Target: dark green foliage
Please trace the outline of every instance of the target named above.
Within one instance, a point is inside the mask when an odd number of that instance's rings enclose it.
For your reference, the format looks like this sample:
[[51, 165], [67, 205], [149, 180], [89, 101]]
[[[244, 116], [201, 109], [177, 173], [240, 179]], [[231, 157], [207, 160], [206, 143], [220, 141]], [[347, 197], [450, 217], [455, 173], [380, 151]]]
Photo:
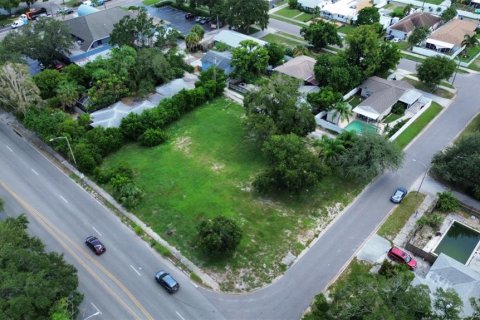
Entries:
[[340, 174], [344, 176], [362, 181], [369, 181], [386, 170], [393, 170], [398, 168], [401, 164], [403, 160], [403, 152], [396, 145], [377, 134], [364, 132], [360, 137], [359, 135], [354, 145], [345, 152], [340, 155], [337, 167]]
[[199, 77], [199, 81], [198, 84], [201, 84], [214, 80], [216, 83], [215, 95], [222, 95], [227, 83], [227, 77], [224, 72], [224, 71], [218, 68], [216, 68], [216, 69], [212, 67], [207, 70], [203, 71], [202, 71]]
[[385, 259], [382, 263], [382, 264], [378, 272], [379, 275], [384, 276], [387, 278], [394, 278], [403, 272], [410, 272], [407, 266], [403, 264], [395, 264], [391, 263], [388, 259]]
[[338, 34], [336, 26], [332, 23], [320, 20], [307, 26], [302, 27], [301, 34], [316, 50], [320, 50], [328, 45], [335, 45], [342, 46], [342, 40]]
[[252, 81], [264, 73], [268, 65], [269, 57], [268, 50], [252, 40], [245, 40], [240, 43], [240, 46], [232, 50], [232, 60], [231, 64], [234, 69], [234, 76], [244, 80], [248, 82]]
[[257, 142], [262, 143], [271, 135], [276, 134], [285, 134], [294, 133], [300, 136], [304, 136], [315, 129], [315, 121], [310, 109], [305, 104], [297, 105], [299, 95], [298, 90], [298, 81], [289, 77], [279, 75], [275, 75], [270, 80], [263, 83], [259, 90], [250, 93], [245, 97], [244, 102], [247, 118], [245, 122], [246, 126], [246, 132], [249, 137]]
[[111, 178], [109, 183], [112, 187], [113, 191], [113, 195], [115, 198], [117, 200], [128, 209], [136, 207], [144, 196], [143, 191], [133, 182], [132, 178], [122, 175], [118, 174]]
[[197, 232], [198, 246], [208, 254], [214, 256], [219, 256], [232, 253], [240, 243], [242, 236], [242, 231], [235, 221], [223, 216], [219, 216], [212, 219], [206, 219], [201, 221], [197, 226]]
[[135, 17], [127, 16], [123, 17], [120, 21], [115, 24], [110, 36], [109, 43], [113, 46], [118, 46], [120, 47], [125, 45], [133, 47], [142, 47], [154, 45], [154, 36], [156, 28], [152, 17], [150, 17], [146, 9], [142, 7], [138, 9]]
[[357, 66], [349, 64], [344, 54], [331, 55], [323, 54], [318, 57], [314, 70], [316, 79], [319, 83], [320, 86], [327, 86], [340, 93], [345, 93], [351, 90], [360, 84], [363, 79], [361, 71]]
[[[72, 147], [79, 170], [84, 173], [89, 174], [93, 172], [97, 165], [101, 163], [102, 159], [95, 145], [92, 144], [85, 141], [82, 141], [73, 146]], [[70, 157], [70, 153], [67, 152], [66, 154]], [[74, 159], [70, 159], [71, 162]]]
[[426, 27], [416, 27], [408, 38], [408, 43], [412, 46], [419, 44], [421, 42], [426, 39], [429, 34], [429, 29]]
[[342, 94], [333, 90], [332, 88], [328, 87], [323, 87], [319, 92], [311, 93], [307, 94], [307, 101], [311, 104], [312, 108], [312, 114], [316, 114], [322, 111], [326, 111], [331, 109], [339, 102], [343, 100]]
[[298, 0], [288, 0], [288, 4], [290, 9], [294, 9], [298, 8], [299, 4], [298, 5]]
[[407, 121], [408, 123], [408, 118], [397, 123], [391, 128], [388, 131], [387, 137], [391, 137], [399, 130], [404, 126]]
[[447, 148], [443, 151], [436, 154], [432, 161], [431, 171], [433, 175], [447, 183], [463, 190], [477, 199], [480, 199], [480, 132], [476, 132], [468, 135]]
[[79, 310], [79, 306], [83, 299], [82, 295], [77, 291], [78, 283], [77, 271], [73, 266], [66, 263], [62, 255], [54, 252], [47, 253], [43, 244], [38, 238], [32, 237], [27, 233], [27, 218], [23, 215], [17, 218], [10, 218], [0, 221], [0, 318], [5, 319], [34, 319], [45, 320], [50, 319], [51, 313], [57, 310], [57, 304], [63, 299], [68, 299], [69, 311], [68, 309], [69, 318], [75, 318]]
[[145, 130], [144, 124], [142, 122], [140, 116], [134, 113], [130, 113], [127, 117], [123, 118], [121, 122], [120, 129], [123, 135], [126, 140], [134, 141], [138, 139], [138, 138]]
[[358, 12], [358, 15], [356, 23], [358, 25], [371, 25], [379, 22], [380, 20], [380, 15], [378, 11], [378, 8], [374, 7], [365, 7]]
[[438, 86], [441, 81], [450, 78], [453, 74], [456, 68], [456, 62], [446, 57], [440, 56], [427, 57], [421, 64], [416, 66], [418, 79], [423, 82], [426, 86], [433, 90]]
[[60, 82], [66, 77], [58, 71], [53, 69], [46, 69], [33, 77], [34, 82], [40, 90], [41, 96], [44, 99], [53, 98], [56, 94], [56, 90]]
[[76, 82], [79, 86], [87, 87], [88, 86], [91, 79], [89, 75], [85, 69], [73, 63], [72, 63], [62, 69], [62, 73], [68, 80]]
[[278, 65], [282, 62], [286, 52], [286, 47], [280, 44], [274, 43], [267, 43], [265, 46], [266, 50], [267, 48], [269, 58], [268, 63], [269, 65], [274, 66], [274, 67]]
[[404, 115], [406, 107], [403, 103], [399, 102], [396, 102], [392, 108], [391, 113], [399, 115]]
[[417, 220], [417, 224], [420, 228], [427, 225], [433, 228], [438, 228], [441, 224], [443, 220], [443, 218], [437, 214], [429, 214], [425, 213], [421, 218]]
[[155, 129], [149, 128], [139, 137], [139, 143], [144, 146], [148, 147], [152, 147], [160, 144], [164, 142], [168, 139], [168, 135], [163, 130], [159, 129]]
[[259, 27], [263, 30], [267, 27], [269, 18], [268, 14], [269, 6], [268, 2], [261, 0], [245, 0], [241, 1], [235, 0], [226, 0], [226, 16], [227, 22], [233, 29], [237, 29], [246, 33], [251, 25], [255, 25]]
[[262, 193], [267, 193], [272, 191], [289, 192], [297, 193], [308, 189], [315, 186], [319, 182], [325, 171], [319, 160], [305, 145], [302, 139], [294, 134], [289, 134], [285, 135], [273, 135], [264, 144], [263, 151], [269, 164], [268, 168], [258, 175], [253, 184], [256, 190]]
[[91, 144], [96, 146], [96, 148], [100, 153], [102, 157], [104, 157], [116, 151], [122, 147], [124, 143], [123, 136], [119, 128], [110, 128], [96, 127], [86, 132], [85, 137], [87, 141]]
[[456, 8], [454, 4], [453, 4], [441, 13], [441, 18], [443, 22], [447, 22], [451, 20], [457, 16], [457, 12]]
[[134, 173], [130, 166], [126, 163], [121, 163], [117, 165], [116, 166], [102, 169], [98, 168], [95, 171], [95, 176], [97, 180], [98, 181], [103, 184], [107, 184], [115, 177], [120, 176], [125, 177], [131, 180], [134, 178]]
[[448, 191], [444, 191], [446, 192], [438, 192], [437, 194], [439, 198], [436, 204], [436, 209], [443, 212], [452, 212], [458, 209], [460, 204], [459, 205], [459, 200], [450, 192]]
[[460, 314], [463, 308], [463, 303], [454, 288], [449, 288], [445, 290], [441, 287], [436, 290], [434, 294], [435, 298], [433, 306], [436, 314], [435, 319], [440, 320], [461, 320]]

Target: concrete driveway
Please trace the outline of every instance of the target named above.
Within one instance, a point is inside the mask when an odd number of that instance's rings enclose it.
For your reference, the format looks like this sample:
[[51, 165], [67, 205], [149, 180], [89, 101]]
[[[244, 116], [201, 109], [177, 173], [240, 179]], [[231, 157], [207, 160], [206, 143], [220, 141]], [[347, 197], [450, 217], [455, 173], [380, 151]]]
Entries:
[[[187, 35], [195, 24], [198, 24], [193, 20], [189, 20], [185, 19], [186, 12], [177, 9], [169, 6], [158, 8], [152, 6], [147, 8], [148, 12], [153, 16], [168, 22], [183, 35]], [[207, 31], [205, 32], [211, 31], [209, 24], [204, 25], [200, 25]]]

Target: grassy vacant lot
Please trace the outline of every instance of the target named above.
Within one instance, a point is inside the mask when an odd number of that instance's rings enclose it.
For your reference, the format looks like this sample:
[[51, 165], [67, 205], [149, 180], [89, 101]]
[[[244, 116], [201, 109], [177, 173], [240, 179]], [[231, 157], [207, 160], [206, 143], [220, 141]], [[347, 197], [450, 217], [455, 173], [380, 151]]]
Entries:
[[288, 38], [271, 33], [261, 38], [261, 39], [268, 42], [273, 43], [281, 44], [287, 47], [294, 48], [300, 45], [304, 45], [305, 43], [304, 41], [302, 42], [296, 40], [292, 38]]
[[[145, 191], [145, 198], [133, 212], [164, 238], [221, 282], [224, 289], [237, 290], [252, 288], [272, 280], [284, 270], [281, 259], [290, 251], [297, 256], [318, 233], [315, 229], [328, 221], [360, 191], [361, 186], [353, 185], [344, 179], [325, 178], [315, 190], [294, 197], [280, 194], [272, 198], [261, 197], [251, 190], [251, 184], [256, 174], [266, 166], [258, 147], [245, 142], [242, 121], [244, 114], [242, 107], [224, 99], [219, 99], [188, 114], [168, 129], [170, 141], [153, 148], [143, 148], [136, 144], [130, 144], [105, 160], [104, 167], [126, 162], [136, 171], [136, 183]], [[197, 224], [201, 219], [223, 215], [236, 219], [243, 230], [243, 240], [232, 259], [210, 260], [196, 248], [195, 235]]]
[[394, 141], [397, 145], [403, 149], [439, 114], [443, 108], [437, 103], [432, 101], [432, 105], [424, 112], [414, 121], [410, 125], [407, 129], [400, 134]]
[[416, 211], [424, 199], [426, 195], [420, 193], [412, 192], [406, 196], [402, 202], [398, 205], [387, 219], [380, 228], [377, 233], [379, 235], [389, 240], [393, 241], [393, 240], [403, 227], [412, 214]]

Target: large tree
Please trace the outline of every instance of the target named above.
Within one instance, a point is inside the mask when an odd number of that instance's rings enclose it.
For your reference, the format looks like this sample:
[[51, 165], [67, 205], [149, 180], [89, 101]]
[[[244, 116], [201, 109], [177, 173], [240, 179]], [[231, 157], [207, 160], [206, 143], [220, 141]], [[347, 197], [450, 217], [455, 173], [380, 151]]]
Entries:
[[8, 50], [21, 53], [31, 58], [38, 60], [47, 66], [53, 64], [56, 59], [61, 59], [65, 56], [69, 55], [71, 46], [73, 45], [73, 39], [68, 28], [63, 21], [52, 19], [42, 19], [23, 27], [17, 32], [12, 32], [7, 35], [4, 40], [4, 44]]
[[443, 22], [447, 22], [451, 20], [457, 16], [457, 12], [456, 8], [454, 4], [453, 4], [441, 13], [441, 18]]
[[388, 169], [394, 170], [399, 168], [403, 160], [403, 153], [396, 145], [377, 134], [364, 132], [356, 141], [353, 146], [340, 156], [337, 167], [340, 174], [346, 177], [350, 177], [357, 180], [364, 181], [368, 181]]
[[361, 70], [355, 64], [350, 64], [344, 55], [340, 53], [336, 55], [329, 55], [323, 54], [318, 57], [314, 70], [316, 79], [319, 83], [320, 86], [329, 86], [335, 91], [342, 93], [345, 93], [351, 90], [360, 84], [363, 78]]
[[68, 319], [74, 319], [78, 312], [78, 308], [83, 298], [77, 290], [78, 283], [77, 272], [73, 266], [66, 263], [62, 255], [52, 252], [47, 253], [43, 244], [38, 238], [31, 237], [27, 232], [27, 220], [24, 215], [17, 218], [8, 218], [0, 222], [0, 314], [3, 319], [50, 319], [50, 315], [58, 313], [58, 303], [68, 304]]
[[203, 220], [197, 225], [197, 238], [199, 247], [205, 251], [210, 255], [224, 255], [233, 252], [240, 243], [242, 236], [242, 231], [235, 221], [223, 216], [214, 217], [216, 218]]
[[21, 64], [7, 63], [0, 67], [0, 107], [7, 110], [17, 112], [15, 113], [24, 114], [31, 107], [38, 107], [42, 100], [40, 96], [40, 91], [32, 79], [26, 66]]
[[378, 8], [371, 6], [362, 9], [358, 12], [358, 16], [356, 22], [357, 25], [371, 25], [379, 22], [380, 20], [380, 16]]
[[264, 0], [244, 0], [240, 1], [236, 0], [227, 0], [227, 4], [226, 9], [228, 10], [227, 15], [227, 21], [232, 28], [245, 32], [248, 32], [251, 25], [255, 25], [259, 26], [262, 30], [267, 27], [269, 18], [268, 14], [269, 6], [268, 2]]
[[248, 82], [251, 81], [263, 73], [267, 69], [269, 57], [267, 49], [256, 42], [252, 40], [245, 40], [240, 42], [240, 46], [232, 50], [232, 60], [231, 64], [234, 69], [234, 75]]
[[298, 88], [299, 82], [295, 79], [286, 76], [276, 75], [269, 80], [262, 84], [259, 90], [250, 93], [245, 97], [244, 102], [247, 117], [245, 121], [247, 135], [257, 141], [262, 142], [271, 135], [276, 134], [285, 134], [294, 133], [300, 136], [304, 136], [315, 129], [315, 121], [310, 109], [306, 104], [299, 104], [298, 100], [299, 96]]
[[2, 8], [6, 10], [10, 13], [11, 13], [11, 10], [18, 7], [21, 1], [19, 0], [0, 0], [0, 8]]
[[339, 102], [343, 100], [343, 97], [341, 93], [335, 91], [330, 87], [323, 87], [319, 92], [311, 93], [307, 94], [307, 100], [312, 107], [312, 114], [316, 114], [322, 111], [326, 111], [331, 109]]
[[439, 56], [427, 57], [420, 65], [417, 65], [417, 74], [419, 79], [432, 90], [438, 86], [442, 80], [447, 80], [452, 76], [455, 71], [456, 67], [455, 61], [452, 60], [446, 57]]
[[301, 32], [302, 36], [317, 50], [321, 49], [329, 45], [335, 45], [342, 46], [342, 40], [339, 36], [337, 31], [337, 27], [332, 23], [320, 20], [307, 26], [302, 27]]
[[283, 45], [275, 43], [267, 43], [265, 46], [266, 50], [267, 48], [269, 58], [268, 63], [272, 66], [276, 66], [280, 64], [284, 57], [286, 52], [286, 48]]
[[380, 50], [381, 58], [380, 62], [377, 67], [375, 73], [381, 75], [386, 73], [390, 70], [394, 70], [398, 64], [401, 58], [401, 52], [399, 46], [395, 43], [389, 42], [385, 42], [380, 45]]
[[263, 151], [269, 164], [265, 170], [257, 176], [254, 182], [254, 186], [260, 193], [267, 193], [271, 191], [292, 192], [294, 193], [306, 190], [316, 185], [324, 174], [324, 170], [318, 158], [306, 147], [304, 142], [301, 138], [294, 134], [276, 135], [270, 137], [264, 145]]
[[466, 136], [451, 146], [447, 147], [444, 151], [438, 153], [433, 157], [431, 171], [435, 176], [448, 183], [456, 187], [464, 190], [477, 199], [480, 199], [480, 131], [473, 134]]
[[419, 44], [421, 42], [426, 39], [429, 33], [429, 29], [426, 27], [416, 27], [408, 38], [408, 43], [412, 46]]

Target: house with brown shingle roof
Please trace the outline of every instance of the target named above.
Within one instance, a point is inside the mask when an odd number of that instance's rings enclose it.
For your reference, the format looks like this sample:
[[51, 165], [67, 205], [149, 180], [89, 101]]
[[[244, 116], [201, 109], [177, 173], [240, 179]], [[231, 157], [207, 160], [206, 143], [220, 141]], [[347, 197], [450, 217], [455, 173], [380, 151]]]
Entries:
[[318, 84], [315, 78], [314, 72], [314, 68], [316, 61], [313, 57], [302, 55], [292, 59], [285, 63], [275, 68], [274, 71], [290, 76], [303, 81], [306, 84], [311, 84], [315, 85]]
[[396, 23], [387, 28], [387, 32], [392, 35], [396, 38], [403, 40], [408, 38], [415, 28], [426, 27], [431, 31], [436, 29], [441, 22], [441, 18], [437, 16], [428, 13], [422, 12], [416, 12], [402, 19]]
[[474, 36], [478, 23], [478, 22], [471, 20], [467, 20], [453, 19], [436, 30], [430, 36], [426, 41], [425, 47], [430, 50], [434, 50], [441, 53], [447, 53], [447, 54], [455, 52], [462, 48], [462, 42], [466, 35]]

